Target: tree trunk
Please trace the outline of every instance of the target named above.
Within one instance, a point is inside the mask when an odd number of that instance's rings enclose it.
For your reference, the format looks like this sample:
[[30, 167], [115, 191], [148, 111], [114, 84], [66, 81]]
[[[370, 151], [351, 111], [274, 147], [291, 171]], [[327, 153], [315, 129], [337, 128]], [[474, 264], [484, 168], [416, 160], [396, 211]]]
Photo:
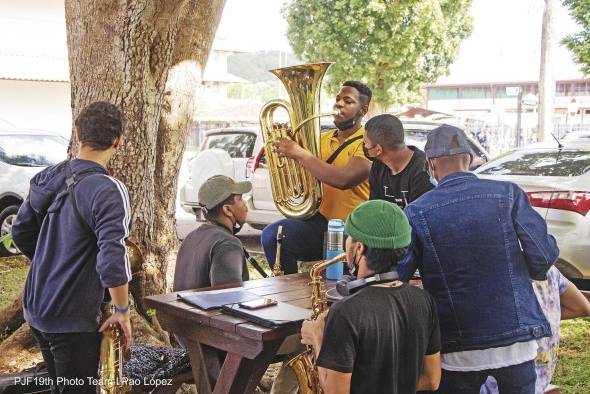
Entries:
[[[145, 261], [142, 268], [130, 285], [139, 315], [131, 314], [135, 340], [144, 343], [169, 344], [168, 339], [144, 323], [143, 319], [148, 317], [142, 302], [145, 295], [157, 294], [166, 291], [166, 273], [168, 263], [173, 261], [178, 244], [174, 215], [177, 180], [187, 132], [192, 122], [196, 91], [200, 83], [201, 71], [205, 66], [226, 0], [188, 0], [166, 1], [130, 0], [125, 2], [113, 0], [66, 0], [65, 5], [72, 99], [73, 120], [88, 103], [99, 100], [108, 101], [119, 106], [124, 114], [124, 143], [110, 164], [110, 172], [126, 184], [131, 196], [133, 217], [131, 237], [140, 248]], [[16, 371], [41, 359], [27, 324], [20, 325], [22, 314], [20, 298], [0, 315], [1, 321], [10, 323], [10, 330], [17, 330], [0, 345], [0, 366], [11, 360], [1, 372]], [[68, 155], [76, 156], [77, 142], [73, 133]], [[158, 330], [157, 320], [151, 320]]]
[[[134, 294], [140, 312], [144, 312], [141, 303], [143, 296], [166, 291], [166, 269], [178, 246], [174, 216], [177, 178], [184, 148], [184, 144], [193, 111], [193, 99], [200, 72], [206, 62], [224, 5], [224, 0], [170, 1], [131, 0], [126, 2], [111, 0], [66, 0], [65, 4], [72, 94], [72, 107], [74, 120], [84, 106], [95, 100], [106, 100], [118, 105], [124, 114], [124, 142], [111, 163], [109, 171], [128, 186], [132, 200], [132, 238], [141, 249], [145, 260]], [[179, 80], [180, 71], [169, 72], [176, 64], [179, 69], [190, 69], [192, 73], [189, 83]], [[178, 86], [189, 86], [189, 90], [180, 96]], [[76, 148], [75, 141], [70, 147], [70, 155], [74, 155]]]
[[540, 75], [539, 85], [538, 130], [537, 135], [538, 141], [545, 141], [551, 139], [551, 133], [553, 133], [553, 119], [554, 109], [555, 83], [553, 62], [554, 31], [554, 20], [553, 16], [555, 7], [555, 0], [545, 0], [545, 8], [543, 16], [541, 46]]

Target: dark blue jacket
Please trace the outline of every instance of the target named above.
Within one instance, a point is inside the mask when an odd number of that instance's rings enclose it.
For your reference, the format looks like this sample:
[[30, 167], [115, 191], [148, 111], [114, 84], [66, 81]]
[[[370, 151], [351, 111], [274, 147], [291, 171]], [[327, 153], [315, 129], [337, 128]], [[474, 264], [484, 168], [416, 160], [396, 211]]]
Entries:
[[70, 195], [57, 196], [59, 192], [65, 189], [65, 162], [47, 168], [33, 177], [28, 197], [22, 205], [12, 229], [14, 241], [23, 253], [31, 259], [31, 265], [25, 286], [23, 298], [24, 317], [31, 326], [43, 332], [53, 333], [92, 332], [97, 330], [101, 314], [100, 307], [106, 289], [123, 285], [131, 280], [131, 272], [124, 241], [128, 237], [131, 214], [127, 189], [121, 182], [108, 175], [107, 170], [95, 162], [77, 159], [70, 162], [74, 173], [91, 169], [97, 172], [80, 180], [74, 189], [80, 213], [90, 229], [84, 227], [76, 217]]
[[405, 212], [412, 227], [412, 244], [398, 266], [400, 277], [405, 280], [418, 268], [421, 272], [424, 288], [436, 299], [439, 316], [443, 353], [505, 346], [550, 335], [550, 327], [538, 303], [530, 279], [545, 280], [547, 272], [560, 254], [555, 239], [548, 234], [545, 221], [531, 206], [525, 193], [513, 183], [479, 179], [475, 174], [458, 172], [443, 178], [436, 188], [422, 196], [406, 207]]

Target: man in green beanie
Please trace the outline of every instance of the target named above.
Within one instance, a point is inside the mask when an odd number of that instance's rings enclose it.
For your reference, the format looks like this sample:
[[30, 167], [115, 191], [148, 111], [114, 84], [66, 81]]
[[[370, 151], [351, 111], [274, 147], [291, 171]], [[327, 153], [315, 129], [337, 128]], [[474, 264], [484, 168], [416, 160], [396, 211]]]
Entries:
[[381, 200], [371, 200], [357, 206], [346, 219], [345, 230], [348, 235], [346, 243], [347, 262], [352, 272], [356, 272], [357, 279], [344, 285], [343, 291], [351, 294], [332, 306], [328, 314], [324, 314], [314, 321], [304, 321], [301, 332], [302, 342], [312, 346], [315, 353], [321, 385], [325, 393], [414, 393], [418, 390], [437, 390], [440, 379], [440, 337], [438, 321], [434, 300], [423, 290], [401, 282], [392, 270], [410, 243], [411, 231], [407, 218], [397, 205]]

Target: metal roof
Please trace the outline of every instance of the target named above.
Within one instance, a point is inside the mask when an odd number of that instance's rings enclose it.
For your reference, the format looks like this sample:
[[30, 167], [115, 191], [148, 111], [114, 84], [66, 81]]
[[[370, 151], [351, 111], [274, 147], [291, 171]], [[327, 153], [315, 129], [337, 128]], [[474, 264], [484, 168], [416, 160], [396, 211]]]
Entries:
[[0, 79], [11, 80], [45, 81], [58, 82], [69, 82], [69, 68], [67, 59], [62, 57], [47, 55], [37, 55], [0, 51]]

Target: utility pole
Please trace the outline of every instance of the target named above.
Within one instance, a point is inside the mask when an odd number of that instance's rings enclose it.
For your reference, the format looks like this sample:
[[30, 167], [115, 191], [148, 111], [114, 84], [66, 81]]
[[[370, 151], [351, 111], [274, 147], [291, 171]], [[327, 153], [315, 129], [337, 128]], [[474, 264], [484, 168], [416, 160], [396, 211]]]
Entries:
[[555, 0], [545, 0], [545, 7], [542, 24], [541, 50], [539, 88], [538, 119], [538, 130], [537, 135], [539, 141], [544, 141], [552, 138], [550, 134], [553, 133], [553, 120], [555, 92], [555, 82], [553, 61], [555, 33], [554, 26], [554, 18]]
[[519, 147], [521, 142], [521, 126], [522, 112], [522, 108], [523, 92], [524, 88], [523, 86], [519, 86], [519, 92], [517, 98], [517, 118], [515, 134], [515, 147]]

